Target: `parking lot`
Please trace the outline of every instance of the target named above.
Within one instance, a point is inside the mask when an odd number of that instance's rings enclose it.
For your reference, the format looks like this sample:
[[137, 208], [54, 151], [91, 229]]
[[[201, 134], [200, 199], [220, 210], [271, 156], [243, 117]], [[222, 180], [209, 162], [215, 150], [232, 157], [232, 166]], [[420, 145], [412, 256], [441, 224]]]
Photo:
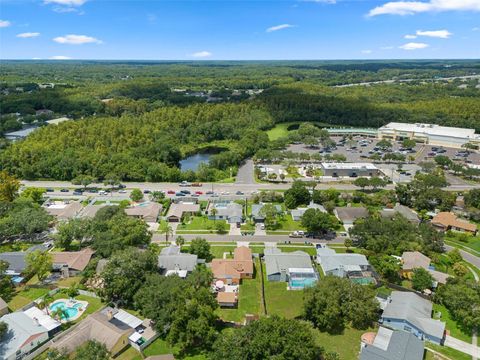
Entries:
[[[454, 161], [459, 163], [463, 163], [465, 162], [475, 164], [480, 164], [480, 153], [471, 152], [466, 156], [455, 156], [459, 153], [463, 152], [463, 149], [456, 149], [444, 147], [429, 145], [425, 145], [423, 149], [419, 153], [417, 157], [416, 162], [427, 161], [432, 161], [436, 155], [443, 155], [448, 157]], [[436, 147], [438, 151], [442, 149], [446, 152], [433, 151]]]

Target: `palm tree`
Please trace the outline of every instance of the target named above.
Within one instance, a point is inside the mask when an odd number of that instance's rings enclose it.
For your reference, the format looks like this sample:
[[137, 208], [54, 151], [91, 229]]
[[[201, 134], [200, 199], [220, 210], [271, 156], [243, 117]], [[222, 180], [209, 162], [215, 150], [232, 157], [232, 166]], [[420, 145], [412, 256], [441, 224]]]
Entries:
[[210, 213], [213, 217], [214, 223], [216, 222], [216, 218], [217, 210], [215, 207], [211, 207], [213, 208], [210, 211]]
[[66, 308], [65, 308], [61, 306], [59, 307], [58, 307], [49, 315], [52, 316], [54, 318], [59, 321], [62, 320], [69, 321], [68, 319], [69, 317]]
[[159, 230], [161, 234], [165, 234], [166, 245], [167, 243], [168, 245], [168, 240], [170, 235], [174, 236], [173, 235], [173, 231], [172, 227], [167, 223], [169, 222], [162, 222], [162, 223]]
[[48, 293], [43, 296], [41, 301], [38, 305], [39, 308], [41, 309], [45, 309], [48, 315], [50, 314], [49, 304], [52, 302], [53, 302], [53, 297]]

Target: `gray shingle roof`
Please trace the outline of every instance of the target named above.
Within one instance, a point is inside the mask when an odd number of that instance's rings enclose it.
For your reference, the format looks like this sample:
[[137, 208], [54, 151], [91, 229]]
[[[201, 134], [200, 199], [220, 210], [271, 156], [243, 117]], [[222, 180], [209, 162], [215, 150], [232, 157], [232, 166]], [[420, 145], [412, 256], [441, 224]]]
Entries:
[[360, 360], [422, 360], [424, 353], [424, 343], [411, 333], [400, 331], [395, 331], [381, 327], [380, 328], [373, 344], [365, 346], [362, 350], [360, 357]]
[[364, 207], [336, 207], [335, 210], [338, 219], [342, 221], [344, 223], [352, 223], [356, 220], [360, 218], [365, 218], [369, 216], [368, 210]]
[[264, 255], [267, 276], [279, 273], [283, 270], [287, 270], [290, 268], [312, 268], [312, 265], [310, 257], [308, 254], [302, 251], [298, 251], [283, 253], [277, 248], [270, 249], [266, 247], [265, 252], [265, 257]]
[[369, 262], [365, 256], [360, 254], [343, 254], [337, 253], [335, 254], [317, 255], [317, 259], [325, 273], [331, 271], [344, 267], [345, 271], [352, 267], [363, 266], [368, 266]]
[[[260, 210], [266, 205], [264, 204], [253, 204], [251, 210], [251, 214], [253, 218], [258, 219], [264, 219], [264, 217], [260, 215]], [[282, 207], [279, 205], [274, 205], [276, 209], [278, 214], [282, 213]]]
[[9, 264], [8, 271], [10, 271], [14, 273], [22, 273], [26, 268], [25, 256], [26, 252], [7, 252], [3, 253], [0, 253], [0, 260], [5, 261]]
[[172, 245], [166, 248], [162, 249], [161, 253], [158, 257], [158, 267], [166, 271], [175, 270], [186, 270], [190, 272], [194, 270], [198, 262], [198, 258], [197, 255], [184, 253], [180, 253], [180, 247]]
[[407, 321], [421, 330], [426, 334], [432, 336], [442, 339], [445, 328], [445, 323], [431, 318], [432, 308], [432, 303], [412, 292], [407, 292], [393, 291], [391, 295], [391, 300], [384, 311], [382, 317], [385, 318], [399, 319]]

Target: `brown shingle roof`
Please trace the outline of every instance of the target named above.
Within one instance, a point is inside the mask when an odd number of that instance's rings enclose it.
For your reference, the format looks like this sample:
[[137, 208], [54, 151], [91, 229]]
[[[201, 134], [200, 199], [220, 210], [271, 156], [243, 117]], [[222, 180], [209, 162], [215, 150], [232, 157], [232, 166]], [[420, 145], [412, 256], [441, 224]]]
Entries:
[[200, 211], [200, 206], [199, 204], [187, 203], [172, 203], [169, 209], [167, 216], [167, 218], [173, 216], [180, 218], [182, 217], [184, 213], [195, 213]]
[[402, 266], [403, 270], [412, 270], [418, 268], [422, 268], [427, 269], [431, 262], [431, 259], [423, 254], [417, 251], [413, 251], [415, 252], [404, 252], [402, 255], [402, 260], [403, 264]]
[[70, 269], [81, 271], [85, 269], [95, 251], [89, 248], [86, 248], [82, 250], [77, 252], [52, 252], [53, 260], [53, 264], [67, 264]]
[[220, 303], [234, 303], [237, 301], [236, 294], [233, 292], [218, 292], [217, 295], [217, 301]]
[[454, 213], [448, 212], [440, 212], [431, 221], [433, 225], [441, 226], [447, 228], [447, 229], [452, 227], [472, 232], [477, 232], [477, 226], [465, 220], [459, 219]]
[[129, 216], [137, 217], [141, 217], [143, 219], [147, 222], [156, 222], [157, 219], [162, 209], [162, 205], [155, 202], [150, 202], [152, 203], [142, 205], [138, 205], [130, 208], [125, 209], [125, 213]]
[[253, 274], [253, 267], [252, 254], [250, 249], [246, 247], [242, 246], [235, 249], [233, 259], [213, 259], [211, 265], [212, 272], [215, 278], [222, 278], [227, 277], [236, 278], [240, 278], [242, 274]]

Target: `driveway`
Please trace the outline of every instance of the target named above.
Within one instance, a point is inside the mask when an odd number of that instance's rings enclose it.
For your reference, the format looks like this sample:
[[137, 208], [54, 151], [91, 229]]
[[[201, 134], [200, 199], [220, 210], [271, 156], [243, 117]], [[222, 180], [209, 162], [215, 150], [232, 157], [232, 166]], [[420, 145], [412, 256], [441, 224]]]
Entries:
[[230, 226], [229, 235], [241, 235], [241, 230], [237, 225], [236, 223], [231, 223]]
[[477, 358], [480, 356], [480, 348], [477, 346], [475, 346], [470, 343], [468, 343], [447, 335], [445, 340], [445, 344], [444, 345], [452, 348], [469, 355]]
[[256, 224], [255, 225], [255, 231], [254, 235], [257, 236], [263, 236], [267, 235], [266, 230], [261, 228], [265, 226], [264, 225], [263, 223], [258, 223]]

